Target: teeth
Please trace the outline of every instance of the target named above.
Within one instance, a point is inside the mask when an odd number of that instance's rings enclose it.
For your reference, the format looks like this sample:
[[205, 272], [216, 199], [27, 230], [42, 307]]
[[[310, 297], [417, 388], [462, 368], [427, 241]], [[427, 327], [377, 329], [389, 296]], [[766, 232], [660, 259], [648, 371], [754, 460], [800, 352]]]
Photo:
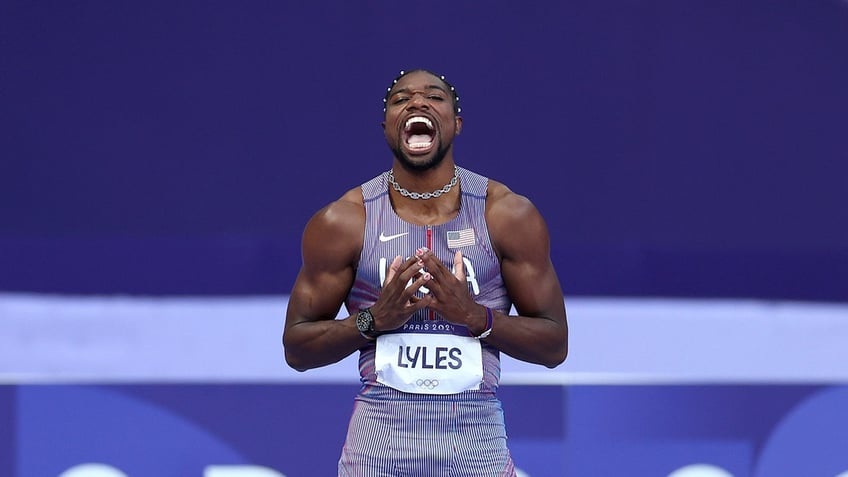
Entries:
[[433, 129], [432, 122], [428, 118], [424, 117], [413, 117], [408, 119], [405, 125], [405, 129], [410, 129], [411, 125], [417, 123], [424, 123], [428, 128]]
[[431, 143], [433, 142], [422, 142], [418, 143], [409, 143], [408, 146], [412, 149], [422, 149], [430, 147]]

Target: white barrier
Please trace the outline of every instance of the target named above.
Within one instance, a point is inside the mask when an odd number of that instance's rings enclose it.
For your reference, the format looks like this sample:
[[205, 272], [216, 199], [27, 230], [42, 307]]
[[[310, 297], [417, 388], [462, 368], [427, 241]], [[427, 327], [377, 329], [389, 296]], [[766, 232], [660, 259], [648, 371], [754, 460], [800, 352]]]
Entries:
[[[182, 382], [357, 382], [355, 356], [334, 365], [302, 373], [289, 369], [283, 359], [281, 336], [287, 300], [284, 296], [223, 298], [95, 297], [36, 295], [0, 293], [0, 383], [177, 381]], [[848, 304], [769, 302], [746, 300], [690, 300], [569, 297], [570, 353], [565, 364], [553, 370], [504, 358], [502, 382], [506, 384], [634, 384], [767, 382], [771, 383], [848, 382]]]

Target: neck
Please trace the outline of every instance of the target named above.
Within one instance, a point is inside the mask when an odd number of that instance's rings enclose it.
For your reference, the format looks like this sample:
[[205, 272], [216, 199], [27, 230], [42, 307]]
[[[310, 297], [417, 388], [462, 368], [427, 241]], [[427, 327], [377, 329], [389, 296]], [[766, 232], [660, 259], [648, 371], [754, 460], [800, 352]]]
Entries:
[[448, 182], [441, 186], [434, 189], [432, 184], [439, 179], [442, 174], [434, 175], [434, 178], [424, 178], [419, 175], [405, 175], [401, 174], [402, 179], [411, 184], [415, 183], [415, 187], [411, 190], [402, 185], [395, 176], [395, 170], [390, 170], [388, 174], [388, 181], [392, 188], [402, 196], [414, 200], [427, 200], [440, 197], [441, 195], [449, 193], [458, 183], [458, 169], [454, 166], [452, 173]]
[[445, 174], [442, 167], [420, 173], [412, 173], [402, 168], [394, 167], [389, 176], [389, 195], [396, 213], [406, 221], [420, 225], [434, 225], [444, 223], [456, 216], [460, 207], [460, 187], [457, 168], [451, 163]]

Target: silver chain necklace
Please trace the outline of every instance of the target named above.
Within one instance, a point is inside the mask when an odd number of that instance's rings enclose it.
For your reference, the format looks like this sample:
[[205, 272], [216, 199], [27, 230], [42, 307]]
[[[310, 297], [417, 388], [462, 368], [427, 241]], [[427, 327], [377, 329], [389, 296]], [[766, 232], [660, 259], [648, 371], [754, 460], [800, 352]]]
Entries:
[[438, 197], [450, 191], [458, 182], [458, 169], [456, 165], [454, 168], [454, 175], [450, 182], [441, 188], [431, 192], [422, 193], [412, 192], [400, 186], [394, 177], [393, 170], [388, 170], [388, 181], [396, 191], [400, 193], [402, 196], [417, 200], [421, 199], [425, 200]]

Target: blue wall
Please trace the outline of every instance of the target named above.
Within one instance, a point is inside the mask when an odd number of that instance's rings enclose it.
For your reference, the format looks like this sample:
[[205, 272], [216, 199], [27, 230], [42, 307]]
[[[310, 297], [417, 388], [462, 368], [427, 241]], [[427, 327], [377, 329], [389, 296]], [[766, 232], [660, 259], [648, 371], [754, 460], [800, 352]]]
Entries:
[[[736, 477], [834, 476], [848, 470], [848, 456], [844, 451], [848, 436], [847, 387], [826, 385], [720, 386], [507, 386], [501, 389], [512, 452], [518, 467], [532, 477], [613, 476], [663, 477], [692, 464], [710, 464]], [[20, 477], [54, 477], [83, 462], [106, 464], [130, 476], [199, 477], [208, 465], [261, 466], [292, 477], [334, 474], [356, 385], [168, 385], [69, 385], [0, 387], [0, 415], [15, 405], [18, 409], [17, 448], [0, 447], [0, 473]]]
[[458, 163], [502, 181], [533, 200], [547, 217], [553, 239], [553, 256], [567, 294], [848, 300], [848, 223], [845, 208], [848, 179], [848, 6], [839, 0], [752, 0], [736, 2], [576, 1], [530, 5], [507, 1], [410, 4], [341, 1], [299, 2], [31, 2], [10, 0], [0, 6], [0, 290], [79, 293], [196, 294], [273, 294], [289, 292], [298, 267], [300, 232], [313, 211], [391, 165], [380, 127], [382, 93], [399, 69], [422, 66], [443, 72], [459, 89], [466, 126], [455, 147]]

